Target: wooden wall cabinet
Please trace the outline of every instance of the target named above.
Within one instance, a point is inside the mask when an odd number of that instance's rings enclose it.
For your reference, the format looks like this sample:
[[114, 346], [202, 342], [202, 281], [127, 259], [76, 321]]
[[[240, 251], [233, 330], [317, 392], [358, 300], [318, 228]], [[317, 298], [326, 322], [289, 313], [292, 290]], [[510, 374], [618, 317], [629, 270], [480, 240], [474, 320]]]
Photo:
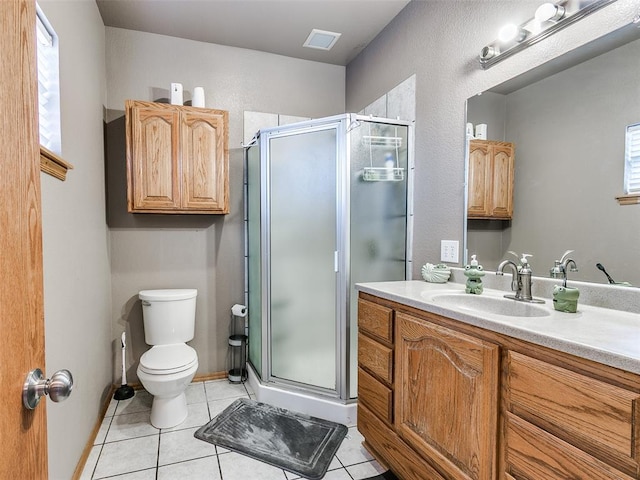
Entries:
[[189, 214], [229, 214], [228, 159], [228, 111], [128, 100], [125, 105], [126, 115], [127, 185], [127, 197], [128, 211], [134, 213]]
[[469, 144], [468, 200], [468, 218], [485, 219], [511, 219], [513, 214], [514, 157], [514, 148], [512, 143], [483, 140], [471, 140]]
[[370, 295], [361, 293], [358, 306], [359, 348], [358, 428], [365, 438], [364, 445], [377, 459], [404, 480], [492, 480], [567, 480], [623, 480], [640, 479], [640, 376], [506, 336]]

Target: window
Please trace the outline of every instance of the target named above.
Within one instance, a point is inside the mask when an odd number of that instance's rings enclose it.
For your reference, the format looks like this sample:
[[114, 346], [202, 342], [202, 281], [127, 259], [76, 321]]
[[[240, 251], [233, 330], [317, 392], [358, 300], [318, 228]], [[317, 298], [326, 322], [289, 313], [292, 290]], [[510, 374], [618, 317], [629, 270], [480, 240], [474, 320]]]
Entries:
[[59, 87], [59, 71], [58, 38], [40, 7], [36, 4], [37, 10], [36, 30], [37, 38], [37, 59], [39, 106], [39, 122], [40, 144], [49, 150], [59, 155], [61, 154], [60, 98]]
[[625, 162], [624, 187], [625, 194], [630, 195], [640, 195], [640, 123], [628, 126], [626, 130]]

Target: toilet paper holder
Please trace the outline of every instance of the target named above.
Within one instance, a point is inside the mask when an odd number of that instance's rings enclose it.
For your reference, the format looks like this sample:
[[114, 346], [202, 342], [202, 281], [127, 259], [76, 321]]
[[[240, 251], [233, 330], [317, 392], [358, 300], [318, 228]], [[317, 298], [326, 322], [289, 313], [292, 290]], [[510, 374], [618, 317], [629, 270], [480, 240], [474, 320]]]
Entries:
[[236, 304], [231, 307], [231, 316], [230, 335], [228, 339], [229, 351], [229, 363], [228, 378], [230, 383], [243, 383], [247, 378], [247, 370], [246, 366], [247, 360], [247, 345], [248, 337], [246, 330], [246, 325], [247, 307], [244, 305]]

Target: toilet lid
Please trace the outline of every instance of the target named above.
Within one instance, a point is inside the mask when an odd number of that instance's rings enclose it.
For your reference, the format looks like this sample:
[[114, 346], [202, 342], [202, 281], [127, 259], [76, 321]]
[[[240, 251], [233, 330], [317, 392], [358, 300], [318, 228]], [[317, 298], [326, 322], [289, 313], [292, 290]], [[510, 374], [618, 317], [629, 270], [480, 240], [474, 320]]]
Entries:
[[145, 372], [151, 374], [164, 374], [177, 373], [190, 368], [197, 363], [197, 353], [193, 348], [185, 344], [174, 344], [172, 345], [161, 345], [153, 347], [142, 355], [140, 359], [140, 368]]

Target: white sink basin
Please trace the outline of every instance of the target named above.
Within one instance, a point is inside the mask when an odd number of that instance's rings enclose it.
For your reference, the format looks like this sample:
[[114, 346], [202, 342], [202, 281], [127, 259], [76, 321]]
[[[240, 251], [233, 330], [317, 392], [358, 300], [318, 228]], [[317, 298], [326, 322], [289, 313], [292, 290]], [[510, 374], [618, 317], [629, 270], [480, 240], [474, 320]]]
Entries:
[[542, 317], [549, 316], [550, 312], [545, 308], [535, 304], [513, 300], [502, 297], [497, 297], [459, 293], [449, 293], [445, 294], [435, 294], [429, 298], [435, 304], [447, 308], [477, 313], [482, 312], [499, 315], [515, 317]]

